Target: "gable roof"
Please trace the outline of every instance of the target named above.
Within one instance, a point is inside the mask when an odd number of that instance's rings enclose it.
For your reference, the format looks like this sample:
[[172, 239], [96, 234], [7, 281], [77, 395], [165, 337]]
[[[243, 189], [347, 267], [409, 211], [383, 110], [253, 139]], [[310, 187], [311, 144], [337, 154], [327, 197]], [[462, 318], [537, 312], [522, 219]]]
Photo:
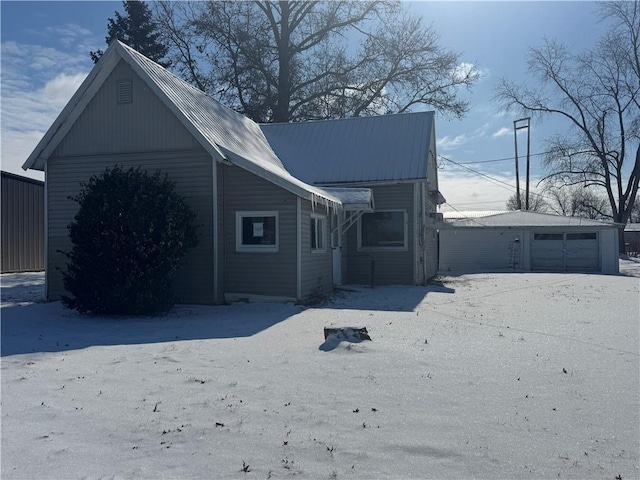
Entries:
[[261, 128], [272, 147], [287, 169], [295, 176], [310, 184], [327, 185], [345, 183], [393, 182], [422, 180], [426, 178], [430, 153], [436, 147], [432, 144], [434, 133], [434, 111], [412, 113], [280, 124], [260, 124]]
[[573, 217], [526, 211], [514, 211], [511, 212], [477, 218], [471, 218], [463, 220], [452, 221], [448, 223], [452, 228], [461, 228], [504, 227], [616, 227], [614, 223], [588, 219], [579, 217]]
[[84, 109], [101, 87], [120, 60], [125, 61], [199, 142], [208, 153], [217, 161], [225, 160], [265, 179], [301, 197], [312, 201], [338, 206], [344, 204], [339, 197], [315, 186], [309, 185], [289, 173], [269, 144], [258, 124], [223, 105], [138, 52], [115, 39], [111, 44], [25, 162], [23, 169], [43, 170], [46, 161], [69, 131]]

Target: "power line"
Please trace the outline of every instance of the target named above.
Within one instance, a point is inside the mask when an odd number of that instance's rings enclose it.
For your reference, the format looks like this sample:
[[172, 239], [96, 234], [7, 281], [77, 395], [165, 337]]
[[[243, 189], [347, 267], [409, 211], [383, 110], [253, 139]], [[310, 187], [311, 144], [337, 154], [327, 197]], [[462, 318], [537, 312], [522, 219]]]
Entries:
[[482, 226], [487, 226], [475, 218], [471, 217], [468, 217], [451, 205], [449, 203], [445, 202], [444, 204], [448, 206], [463, 217], [465, 220], [469, 220]]
[[[503, 181], [482, 173], [476, 170], [472, 169], [464, 164], [459, 163], [452, 160], [439, 154], [437, 154], [438, 157], [453, 164], [469, 171], [474, 174], [484, 178], [489, 181], [500, 187], [510, 191], [515, 195], [516, 187]], [[535, 196], [548, 201], [556, 201], [553, 198], [539, 193], [533, 193]], [[499, 201], [494, 201], [492, 202], [478, 202], [473, 204], [490, 203], [503, 203]], [[444, 203], [457, 211], [455, 212], [461, 213], [448, 203]], [[468, 204], [459, 204], [462, 205], [470, 205]]]
[[[510, 192], [515, 194], [516, 190], [516, 187], [508, 183], [498, 179], [490, 176], [466, 166], [466, 164], [459, 163], [452, 160], [439, 154], [436, 155], [440, 158], [462, 168], [491, 182], [500, 187], [510, 191]], [[553, 201], [553, 199], [544, 195], [538, 193], [534, 193], [534, 195], [545, 200]], [[500, 202], [477, 202], [480, 203], [502, 203]], [[454, 206], [448, 205], [455, 210]], [[456, 210], [459, 214], [458, 210]]]
[[501, 187], [509, 190], [513, 192], [516, 190], [516, 187], [508, 183], [490, 176], [459, 163], [452, 160], [439, 154], [438, 153], [438, 157], [453, 164], [471, 172], [484, 178]]
[[[515, 160], [515, 156], [513, 157], [507, 157], [495, 159], [485, 160], [470, 162], [458, 162], [459, 165], [464, 165], [479, 164], [499, 162], [509, 161], [513, 161]], [[552, 152], [540, 152], [538, 153], [530, 154], [530, 157], [536, 156], [540, 156], [545, 155]]]

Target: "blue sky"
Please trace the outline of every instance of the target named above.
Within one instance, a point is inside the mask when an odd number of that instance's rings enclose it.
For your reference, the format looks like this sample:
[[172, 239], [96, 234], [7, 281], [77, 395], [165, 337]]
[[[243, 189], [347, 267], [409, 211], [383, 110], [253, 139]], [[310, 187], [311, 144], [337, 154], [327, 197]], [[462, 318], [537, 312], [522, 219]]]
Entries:
[[[462, 94], [471, 104], [471, 111], [462, 121], [438, 116], [436, 122], [437, 148], [439, 154], [507, 184], [515, 185], [514, 160], [473, 164], [469, 163], [514, 157], [513, 121], [518, 117], [501, 113], [492, 98], [499, 79], [505, 77], [515, 81], [525, 81], [528, 47], [540, 45], [546, 38], [559, 40], [578, 53], [592, 47], [606, 27], [599, 19], [595, 2], [451, 2], [411, 2], [409, 8], [433, 26], [440, 36], [442, 46], [461, 52], [461, 61], [475, 64], [484, 75], [471, 92]], [[21, 165], [92, 67], [89, 51], [105, 47], [106, 23], [116, 10], [122, 11], [122, 2], [15, 2], [1, 1], [1, 150], [3, 170], [42, 179], [40, 172], [23, 172]], [[444, 210], [502, 209], [507, 198], [516, 190], [443, 161], [439, 170], [440, 187], [450, 206]], [[567, 125], [551, 119], [541, 122], [533, 121], [531, 129], [531, 154], [544, 152], [544, 139], [556, 131], [564, 131]], [[539, 178], [543, 173], [540, 166], [541, 157], [533, 155], [532, 160], [532, 178]], [[526, 141], [520, 141], [519, 157], [524, 158]], [[521, 161], [522, 183], [525, 165]]]

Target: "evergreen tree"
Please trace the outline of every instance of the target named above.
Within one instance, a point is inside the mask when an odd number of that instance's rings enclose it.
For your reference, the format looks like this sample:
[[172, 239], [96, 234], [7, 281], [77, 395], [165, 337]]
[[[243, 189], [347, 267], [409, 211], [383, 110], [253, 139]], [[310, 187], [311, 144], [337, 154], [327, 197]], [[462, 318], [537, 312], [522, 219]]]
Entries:
[[64, 253], [68, 261], [62, 273], [65, 288], [72, 296], [63, 296], [63, 304], [82, 313], [142, 314], [166, 311], [173, 305], [174, 299], [171, 283], [187, 251], [197, 245], [197, 228], [194, 223], [196, 215], [175, 191], [175, 185], [158, 171], [152, 175], [138, 168], [126, 170], [117, 166], [90, 178], [78, 195], [70, 198], [81, 206], [69, 228], [72, 250]]
[[[121, 15], [118, 11], [114, 11], [115, 17], [108, 20], [108, 34], [105, 38], [107, 45], [114, 39], [118, 39], [154, 61], [165, 67], [169, 67], [169, 62], [163, 61], [168, 49], [159, 39], [160, 35], [150, 9], [144, 1], [123, 1], [125, 16]], [[104, 52], [100, 50], [89, 52], [92, 59], [96, 64]]]

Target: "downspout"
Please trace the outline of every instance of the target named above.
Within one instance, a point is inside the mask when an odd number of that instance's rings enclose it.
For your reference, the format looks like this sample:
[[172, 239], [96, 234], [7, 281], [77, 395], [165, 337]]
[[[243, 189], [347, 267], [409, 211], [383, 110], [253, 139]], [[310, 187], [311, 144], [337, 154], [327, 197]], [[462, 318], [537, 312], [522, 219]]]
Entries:
[[228, 287], [227, 272], [227, 256], [228, 258], [227, 249], [226, 234], [227, 230], [226, 221], [226, 172], [227, 166], [223, 163], [221, 163], [222, 167], [222, 180], [221, 184], [222, 190], [222, 232], [223, 256], [223, 288], [222, 297], [223, 303], [226, 303], [226, 291]]
[[212, 156], [212, 183], [213, 205], [213, 271], [214, 277], [213, 281], [214, 297], [214, 303], [218, 303], [220, 298], [219, 295], [219, 264], [218, 257], [219, 253], [218, 248], [218, 199], [217, 176], [217, 161]]
[[422, 219], [422, 229], [421, 233], [423, 245], [422, 247], [423, 269], [423, 284], [426, 285], [428, 281], [428, 269], [427, 256], [429, 252], [427, 250], [427, 241], [426, 232], [427, 234], [426, 224], [428, 216], [427, 211], [427, 202], [429, 201], [428, 197], [427, 186], [426, 182], [421, 182], [421, 197]]
[[414, 182], [413, 187], [414, 188], [413, 197], [414, 202], [413, 209], [413, 219], [412, 219], [414, 234], [413, 242], [414, 246], [413, 272], [414, 278], [413, 285], [419, 284], [418, 279], [419, 268], [418, 263], [420, 260], [420, 242], [419, 231], [421, 227], [419, 224], [420, 217], [419, 204], [419, 193], [418, 184]]
[[44, 298], [47, 303], [49, 300], [49, 277], [50, 269], [48, 263], [49, 230], [48, 219], [48, 187], [49, 183], [48, 178], [48, 160], [46, 160], [44, 164], [45, 181], [44, 184], [44, 252], [45, 281], [45, 287]]
[[296, 297], [298, 301], [302, 301], [302, 287], [301, 283], [302, 279], [302, 269], [301, 265], [302, 253], [301, 225], [301, 210], [302, 212], [301, 203], [301, 198], [297, 196], [296, 199], [297, 227], [296, 225], [297, 237], [296, 260]]

